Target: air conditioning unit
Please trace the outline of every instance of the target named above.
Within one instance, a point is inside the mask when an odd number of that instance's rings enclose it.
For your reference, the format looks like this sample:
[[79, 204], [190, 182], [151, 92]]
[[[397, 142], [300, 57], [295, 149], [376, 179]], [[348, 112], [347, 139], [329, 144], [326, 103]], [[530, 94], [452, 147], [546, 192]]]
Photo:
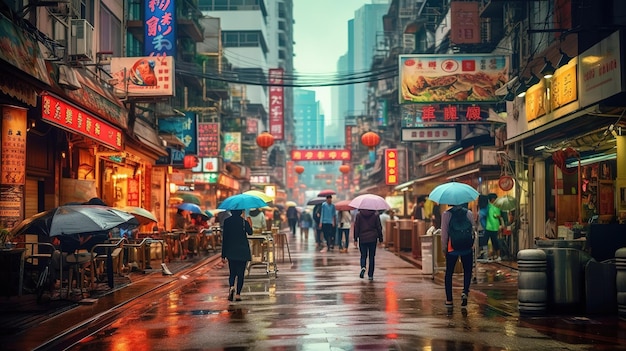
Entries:
[[70, 40], [71, 42], [69, 54], [72, 60], [83, 61], [93, 61], [94, 57], [93, 50], [93, 42], [94, 28], [86, 19], [71, 19], [71, 36]]

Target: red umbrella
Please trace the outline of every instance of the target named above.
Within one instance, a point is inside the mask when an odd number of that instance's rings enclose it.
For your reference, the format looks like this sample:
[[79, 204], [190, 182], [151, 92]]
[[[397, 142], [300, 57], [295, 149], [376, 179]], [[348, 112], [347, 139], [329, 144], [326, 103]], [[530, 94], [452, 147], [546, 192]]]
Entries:
[[337, 193], [334, 190], [330, 189], [326, 189], [321, 191], [316, 195], [319, 197], [325, 197], [329, 195], [334, 195]]
[[352, 201], [350, 200], [343, 200], [338, 202], [337, 202], [334, 204], [337, 211], [350, 211], [354, 209], [356, 209], [348, 204]]

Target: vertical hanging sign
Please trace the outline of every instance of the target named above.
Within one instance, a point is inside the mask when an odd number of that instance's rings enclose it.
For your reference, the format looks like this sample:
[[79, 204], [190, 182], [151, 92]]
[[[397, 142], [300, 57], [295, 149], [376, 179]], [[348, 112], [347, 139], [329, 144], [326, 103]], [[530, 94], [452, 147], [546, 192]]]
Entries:
[[398, 184], [398, 156], [397, 149], [385, 149], [385, 181], [387, 185], [393, 185]]
[[160, 0], [156, 1], [150, 0], [144, 0], [144, 56], [171, 56], [175, 57], [177, 48], [176, 47], [176, 4], [175, 0]]
[[270, 85], [269, 100], [269, 107], [270, 117], [269, 124], [270, 128], [269, 132], [273, 136], [275, 140], [284, 140], [284, 93], [282, 85], [284, 73], [283, 69], [269, 69], [269, 81]]
[[0, 144], [1, 163], [0, 182], [0, 227], [10, 229], [20, 223], [22, 219], [26, 165], [27, 109], [10, 106], [0, 105], [0, 110], [2, 114]]

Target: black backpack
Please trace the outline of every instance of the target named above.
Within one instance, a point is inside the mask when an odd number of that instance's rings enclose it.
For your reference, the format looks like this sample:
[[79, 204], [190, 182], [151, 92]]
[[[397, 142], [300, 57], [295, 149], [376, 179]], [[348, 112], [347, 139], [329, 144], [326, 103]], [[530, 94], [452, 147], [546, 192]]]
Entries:
[[471, 221], [467, 217], [467, 209], [460, 207], [454, 207], [450, 210], [451, 216], [448, 228], [448, 234], [451, 245], [454, 251], [466, 250], [472, 248], [474, 240], [473, 235], [473, 226]]

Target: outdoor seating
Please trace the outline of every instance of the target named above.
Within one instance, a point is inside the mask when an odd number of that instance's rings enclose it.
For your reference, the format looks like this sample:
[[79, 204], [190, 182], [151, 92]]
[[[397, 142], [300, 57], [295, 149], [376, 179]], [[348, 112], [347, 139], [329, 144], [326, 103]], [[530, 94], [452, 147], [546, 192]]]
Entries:
[[123, 238], [117, 240], [111, 241], [93, 246], [91, 250], [91, 266], [93, 270], [91, 277], [92, 286], [96, 284], [96, 279], [102, 277], [106, 272], [107, 278], [107, 282], [112, 289], [114, 285], [113, 278], [113, 274], [120, 274], [122, 270], [123, 260], [123, 246], [127, 241], [127, 239]]
[[27, 277], [31, 277], [33, 282], [36, 282], [40, 274], [44, 270], [46, 265], [50, 262], [56, 249], [51, 243], [43, 242], [25, 242], [24, 245], [26, 249], [24, 261], [25, 261], [25, 273]]
[[150, 262], [146, 259], [150, 257], [148, 250], [148, 255], [146, 255], [146, 247], [149, 251], [148, 242], [150, 239], [145, 238], [140, 240], [139, 239], [129, 240], [129, 242], [124, 244], [124, 256], [126, 259], [129, 266], [133, 263], [137, 263], [137, 269], [143, 272], [150, 263]]
[[75, 283], [75, 287], [79, 290], [81, 297], [88, 292], [85, 285], [87, 276], [86, 272], [88, 268], [92, 266], [92, 260], [94, 253], [90, 252], [78, 252], [69, 254], [64, 258], [68, 268], [69, 275], [68, 276], [68, 296], [74, 287], [74, 281]]
[[288, 241], [287, 235], [288, 234], [279, 232], [274, 234], [273, 233], [274, 243], [277, 250], [280, 250], [281, 258], [281, 262], [284, 262], [285, 256], [285, 247], [286, 247], [288, 255], [289, 261], [291, 264], [292, 262]]

